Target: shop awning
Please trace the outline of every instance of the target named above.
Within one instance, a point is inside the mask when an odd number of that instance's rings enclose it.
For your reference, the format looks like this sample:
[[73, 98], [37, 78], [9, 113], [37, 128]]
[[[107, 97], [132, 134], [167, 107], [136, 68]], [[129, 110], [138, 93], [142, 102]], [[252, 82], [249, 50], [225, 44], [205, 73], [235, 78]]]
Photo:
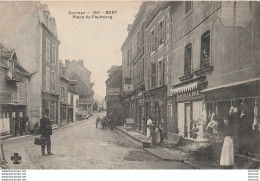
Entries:
[[182, 86], [174, 88], [171, 88], [172, 95], [173, 94], [183, 93], [186, 92], [191, 91], [197, 89], [198, 85], [198, 81], [191, 83], [187, 85]]
[[246, 80], [244, 81], [240, 81], [232, 83], [230, 83], [219, 86], [211, 88], [207, 88], [202, 91], [201, 92], [203, 93], [219, 89], [224, 88], [226, 88], [240, 85], [248, 83], [251, 83], [256, 81], [260, 81], [260, 78], [255, 78], [253, 79]]

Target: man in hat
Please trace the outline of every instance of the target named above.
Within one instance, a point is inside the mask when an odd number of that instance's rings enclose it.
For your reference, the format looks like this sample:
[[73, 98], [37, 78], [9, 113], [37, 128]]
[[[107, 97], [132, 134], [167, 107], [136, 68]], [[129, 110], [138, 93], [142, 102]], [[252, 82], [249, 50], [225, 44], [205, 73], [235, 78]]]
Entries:
[[[46, 138], [47, 150], [47, 154], [49, 155], [53, 155], [53, 153], [51, 153], [51, 140], [50, 135], [52, 135], [52, 128], [51, 123], [48, 117], [49, 113], [49, 111], [47, 108], [45, 111], [44, 109], [43, 117], [40, 121], [40, 132], [42, 137]], [[46, 155], [45, 152], [45, 144], [42, 144], [41, 147], [42, 155]]]

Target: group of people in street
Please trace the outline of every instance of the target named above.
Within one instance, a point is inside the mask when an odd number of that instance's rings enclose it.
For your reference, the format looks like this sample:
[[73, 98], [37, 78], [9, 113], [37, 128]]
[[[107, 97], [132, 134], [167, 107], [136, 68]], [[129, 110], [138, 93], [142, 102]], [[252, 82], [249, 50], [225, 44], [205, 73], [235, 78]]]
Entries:
[[30, 130], [29, 117], [25, 115], [22, 117], [18, 116], [14, 118], [11, 118], [11, 132], [16, 138], [16, 136], [20, 136], [28, 134], [30, 134]]
[[147, 125], [147, 138], [152, 140], [152, 143], [155, 144], [159, 144], [163, 142], [164, 137], [163, 133], [163, 129], [162, 124], [158, 124], [156, 121], [152, 121], [152, 120], [149, 116], [147, 122], [147, 123], [146, 127]]
[[98, 128], [98, 126], [101, 122], [102, 129], [110, 128], [112, 131], [115, 127], [115, 125], [113, 117], [113, 113], [111, 112], [112, 113], [105, 115], [107, 116], [103, 116], [102, 119], [100, 115], [99, 114], [96, 120], [96, 128]]

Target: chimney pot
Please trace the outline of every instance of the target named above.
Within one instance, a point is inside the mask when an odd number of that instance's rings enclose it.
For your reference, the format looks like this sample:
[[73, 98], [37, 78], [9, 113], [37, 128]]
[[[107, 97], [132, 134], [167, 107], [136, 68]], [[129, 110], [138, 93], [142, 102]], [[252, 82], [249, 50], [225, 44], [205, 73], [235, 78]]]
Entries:
[[83, 66], [83, 60], [78, 60], [78, 63]]

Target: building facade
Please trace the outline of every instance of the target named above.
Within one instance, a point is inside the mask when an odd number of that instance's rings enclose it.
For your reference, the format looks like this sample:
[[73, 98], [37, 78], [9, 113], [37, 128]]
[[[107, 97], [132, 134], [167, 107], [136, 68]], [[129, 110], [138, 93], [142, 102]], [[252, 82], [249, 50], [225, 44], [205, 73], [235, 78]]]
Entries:
[[38, 2], [1, 2], [0, 11], [0, 16], [3, 17], [0, 23], [0, 30], [1, 42], [6, 48], [11, 47], [15, 49], [17, 56], [22, 60], [20, 63], [31, 75], [29, 87], [29, 97], [28, 114], [32, 129], [34, 124], [40, 120], [44, 109], [50, 109], [50, 118], [53, 123], [57, 123], [59, 118], [59, 100], [58, 79], [59, 79], [58, 72], [58, 65], [59, 45], [60, 41], [58, 40], [55, 19], [51, 16], [47, 6]]
[[66, 68], [66, 76], [69, 77], [70, 80], [76, 80], [77, 84], [77, 89], [80, 94], [79, 99], [79, 110], [78, 114], [82, 113], [83, 116], [90, 114], [92, 114], [93, 110], [93, 98], [94, 92], [92, 89], [92, 88], [94, 85], [94, 83], [90, 81], [91, 72], [86, 68], [85, 68], [83, 64], [83, 60], [79, 60], [77, 63], [75, 60], [71, 61], [69, 60], [65, 60]]
[[122, 75], [122, 67], [120, 66], [112, 66], [108, 71], [109, 77], [106, 81], [106, 95], [105, 99], [107, 106], [107, 113], [108, 115], [113, 112], [113, 118], [116, 126], [121, 126], [123, 125], [123, 122], [121, 118], [122, 112], [123, 111], [121, 101], [121, 93], [122, 89], [121, 85]]
[[14, 50], [6, 49], [0, 46], [0, 86], [0, 134], [2, 135], [7, 134], [11, 134], [17, 136], [18, 132], [21, 136], [22, 135], [26, 125], [26, 121], [23, 125], [23, 120], [28, 114], [28, 98], [30, 75], [25, 69], [23, 69], [18, 60], [16, 54]]
[[244, 155], [259, 153], [259, 121], [259, 67], [259, 15], [259, 2], [188, 2], [176, 2], [173, 9], [172, 18], [172, 39], [172, 60], [171, 103], [167, 104], [171, 106], [172, 110], [168, 114], [168, 120], [172, 120], [168, 126], [168, 137], [172, 139], [174, 134], [182, 135], [184, 138], [191, 139], [195, 141], [208, 141], [220, 150], [224, 139], [223, 135], [224, 123], [224, 119], [228, 119], [234, 130], [234, 138], [236, 139], [235, 148], [236, 153]]

